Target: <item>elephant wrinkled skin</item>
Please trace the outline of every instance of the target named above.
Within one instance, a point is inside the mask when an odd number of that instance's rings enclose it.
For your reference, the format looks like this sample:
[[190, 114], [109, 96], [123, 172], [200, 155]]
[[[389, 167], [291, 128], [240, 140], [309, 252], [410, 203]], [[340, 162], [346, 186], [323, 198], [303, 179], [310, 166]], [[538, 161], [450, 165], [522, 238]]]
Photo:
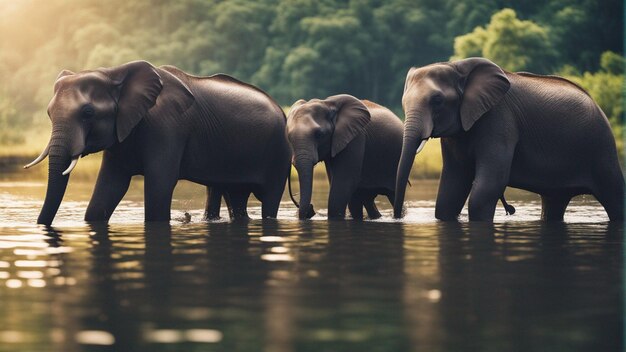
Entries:
[[469, 220], [492, 221], [497, 200], [507, 186], [523, 189], [542, 195], [542, 220], [561, 220], [571, 197], [581, 194], [592, 194], [602, 204], [611, 220], [624, 220], [624, 180], [618, 160], [616, 145], [606, 116], [585, 90], [562, 77], [506, 72], [489, 60], [482, 58], [471, 58], [454, 62], [438, 63], [419, 68], [412, 68], [407, 74], [402, 102], [406, 118], [405, 122], [402, 154], [397, 173], [394, 217], [401, 217], [405, 189], [415, 152], [428, 138], [442, 137], [443, 167], [436, 204], [436, 218], [443, 220], [456, 220], [469, 194]]
[[359, 100], [352, 96], [343, 94], [329, 97], [323, 100], [315, 99], [309, 101], [299, 100], [292, 107], [288, 115], [286, 135], [293, 152], [293, 163], [298, 172], [300, 185], [299, 219], [307, 219], [314, 215], [311, 204], [313, 169], [316, 163], [324, 160], [330, 185], [328, 201], [328, 219], [344, 219], [347, 205], [354, 220], [363, 219], [363, 206], [371, 219], [379, 218], [380, 214], [373, 200], [379, 194], [386, 195], [392, 204], [394, 197], [395, 173], [401, 150], [402, 124], [398, 117], [389, 110], [372, 102]]
[[219, 195], [227, 196], [233, 217], [247, 217], [246, 207], [249, 194], [253, 193], [262, 203], [262, 217], [276, 217], [289, 169], [290, 152], [284, 137], [286, 119], [282, 110], [274, 100], [258, 88], [221, 74], [208, 77], [191, 76], [172, 66], [155, 67], [144, 61], [134, 61], [120, 66], [79, 72], [63, 71], [56, 80], [53, 97], [47, 110], [52, 122], [52, 135], [48, 146], [35, 163], [49, 155], [49, 178], [45, 202], [37, 222], [48, 226], [52, 223], [63, 197], [70, 173], [81, 156], [104, 150], [103, 160], [94, 191], [85, 216], [85, 221], [107, 221], [127, 190], [133, 175], [144, 175], [145, 221], [169, 221], [172, 193], [178, 179], [186, 179], [215, 189], [212, 204], [206, 205], [209, 217], [219, 211]]

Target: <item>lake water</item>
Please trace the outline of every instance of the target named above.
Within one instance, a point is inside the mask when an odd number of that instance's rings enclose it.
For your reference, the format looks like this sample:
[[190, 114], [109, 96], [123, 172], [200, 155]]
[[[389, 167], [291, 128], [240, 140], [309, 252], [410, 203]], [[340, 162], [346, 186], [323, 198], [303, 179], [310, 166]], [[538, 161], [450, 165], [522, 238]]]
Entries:
[[590, 197], [576, 198], [567, 210], [565, 223], [539, 223], [540, 199], [535, 195], [514, 190], [507, 191], [508, 200], [517, 208], [517, 214], [507, 217], [499, 204], [494, 224], [468, 223], [466, 209], [459, 223], [443, 223], [433, 220], [437, 181], [414, 181], [407, 195], [409, 210], [403, 221], [392, 220], [390, 207], [381, 198], [382, 220], [327, 222], [324, 218], [326, 182], [317, 179], [314, 200], [318, 214], [312, 221], [296, 221], [296, 209], [285, 196], [278, 220], [260, 220], [259, 202], [250, 201], [251, 222], [202, 222], [204, 188], [182, 181], [175, 192], [171, 224], [143, 225], [142, 179], [136, 179], [108, 225], [89, 225], [81, 221], [94, 183], [71, 179], [66, 198], [51, 230], [34, 224], [45, 194], [45, 180], [25, 180], [23, 172], [4, 172], [0, 184], [0, 351], [493, 351], [624, 351], [623, 251], [624, 247], [623, 225], [610, 223], [602, 208]]

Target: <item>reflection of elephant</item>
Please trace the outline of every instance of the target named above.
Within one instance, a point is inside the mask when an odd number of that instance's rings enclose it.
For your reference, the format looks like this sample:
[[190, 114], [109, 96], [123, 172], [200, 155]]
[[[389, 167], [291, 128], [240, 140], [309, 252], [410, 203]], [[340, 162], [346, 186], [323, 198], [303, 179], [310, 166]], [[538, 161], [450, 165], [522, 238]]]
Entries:
[[51, 224], [65, 192], [69, 176], [79, 157], [105, 149], [96, 186], [85, 216], [86, 221], [107, 221], [127, 190], [132, 175], [145, 175], [145, 221], [165, 221], [169, 219], [172, 193], [178, 179], [185, 179], [209, 186], [215, 186], [228, 193], [235, 214], [245, 214], [248, 196], [252, 192], [262, 201], [262, 217], [275, 217], [289, 170], [289, 149], [284, 137], [285, 117], [280, 107], [263, 91], [225, 75], [206, 77], [191, 76], [171, 66], [155, 67], [144, 61], [136, 61], [116, 67], [74, 73], [64, 70], [55, 82], [54, 95], [47, 109], [54, 128], [49, 144], [35, 163], [50, 155], [49, 180], [45, 202], [37, 223]]
[[[441, 222], [436, 224], [431, 238], [436, 239], [430, 246], [437, 249], [437, 260], [429, 261], [421, 254], [419, 262], [434, 262], [433, 267], [422, 265], [418, 273], [428, 273], [426, 279], [413, 274], [403, 279], [411, 285], [421, 282], [432, 283], [429, 279], [436, 272], [436, 289], [440, 290], [440, 299], [431, 312], [418, 311], [423, 322], [428, 313], [435, 316], [434, 325], [437, 332], [449, 332], [434, 334], [428, 341], [429, 350], [450, 351], [476, 351], [489, 350], [496, 341], [501, 351], [528, 351], [541, 350], [547, 345], [560, 346], [564, 350], [591, 351], [623, 351], [623, 290], [615, 282], [623, 279], [623, 247], [615, 244], [616, 236], [623, 240], [623, 222], [612, 222], [587, 226], [573, 225], [561, 222], [526, 223], [522, 226], [504, 226], [483, 222], [460, 223], [456, 222]], [[567, 331], [576, 331], [585, 339], [574, 339]], [[580, 237], [585, 238], [585, 250], [581, 252]], [[546, 319], [547, 315], [560, 318], [557, 325], [553, 319]], [[591, 228], [595, 236], [587, 236]], [[423, 331], [424, 324], [415, 327]], [[411, 248], [411, 243], [405, 243], [405, 247]]]
[[394, 217], [401, 217], [405, 187], [416, 150], [430, 137], [442, 137], [443, 168], [436, 207], [436, 218], [443, 220], [456, 220], [469, 194], [469, 220], [492, 221], [497, 200], [507, 186], [523, 189], [540, 194], [542, 198], [542, 220], [562, 220], [565, 209], [572, 197], [581, 194], [593, 194], [605, 208], [611, 220], [624, 219], [624, 179], [620, 168], [614, 139], [607, 119], [599, 107], [585, 91], [574, 83], [560, 77], [505, 72], [492, 62], [482, 58], [471, 58], [450, 63], [440, 63], [410, 70], [407, 76], [402, 102], [406, 116], [402, 156], [398, 168]]
[[370, 218], [381, 217], [374, 203], [374, 198], [379, 194], [386, 195], [393, 204], [394, 195], [395, 173], [401, 150], [402, 123], [392, 112], [383, 107], [368, 101], [361, 101], [349, 95], [336, 95], [323, 100], [315, 99], [308, 101], [300, 100], [292, 106], [287, 123], [287, 136], [293, 152], [293, 163], [298, 171], [300, 183], [300, 200], [299, 219], [305, 219], [314, 215], [311, 204], [312, 182], [314, 165], [321, 160], [325, 162], [330, 185], [328, 204], [328, 218], [344, 218], [347, 204], [354, 219], [362, 219], [364, 205]]

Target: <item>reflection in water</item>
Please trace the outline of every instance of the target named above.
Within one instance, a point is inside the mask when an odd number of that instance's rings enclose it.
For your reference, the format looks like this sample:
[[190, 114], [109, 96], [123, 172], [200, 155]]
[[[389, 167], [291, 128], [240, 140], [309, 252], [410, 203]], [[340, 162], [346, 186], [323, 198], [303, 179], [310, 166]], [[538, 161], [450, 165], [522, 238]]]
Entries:
[[[214, 350], [227, 351], [297, 351], [306, 350], [421, 351], [516, 350], [623, 351], [623, 225], [606, 223], [602, 208], [583, 200], [573, 204], [570, 222], [546, 224], [534, 221], [538, 208], [534, 200], [510, 197], [521, 215], [510, 218], [498, 215], [496, 224], [442, 223], [432, 221], [433, 199], [412, 198], [421, 206], [413, 209], [406, 221], [390, 220], [390, 209], [380, 206], [385, 217], [380, 221], [296, 221], [294, 207], [284, 203], [279, 220], [207, 223], [198, 221], [202, 211], [202, 202], [187, 210], [193, 216], [191, 223], [142, 224], [142, 203], [127, 199], [110, 225], [78, 222], [85, 207], [84, 198], [67, 205], [56, 228], [46, 229], [32, 225], [40, 203], [28, 197], [0, 191], [0, 199], [11, 199], [13, 206], [0, 202], [0, 317], [0, 350], [94, 351], [109, 347], [117, 351]], [[249, 213], [255, 218], [261, 211], [254, 201]]]
[[614, 224], [591, 226], [557, 223], [536, 223], [531, 225], [442, 224], [438, 231], [439, 263], [442, 297], [438, 307], [443, 326], [441, 340], [443, 350], [516, 350], [524, 351], [545, 350], [621, 350], [623, 327], [621, 289], [623, 226]]
[[[476, 350], [587, 350], [597, 346], [602, 350], [620, 350], [623, 324], [621, 294], [623, 226], [612, 224], [543, 224], [535, 221], [492, 225], [460, 223], [407, 224], [402, 222], [251, 221], [238, 223], [159, 224], [123, 226], [101, 224], [20, 234], [18, 229], [3, 229], [1, 237], [0, 304], [0, 344], [13, 350], [42, 349], [76, 351], [94, 346], [111, 345], [119, 351], [159, 351], [174, 346], [186, 349], [196, 345], [226, 350], [298, 351], [303, 350], [418, 350], [441, 351]], [[270, 255], [286, 256], [281, 261]]]

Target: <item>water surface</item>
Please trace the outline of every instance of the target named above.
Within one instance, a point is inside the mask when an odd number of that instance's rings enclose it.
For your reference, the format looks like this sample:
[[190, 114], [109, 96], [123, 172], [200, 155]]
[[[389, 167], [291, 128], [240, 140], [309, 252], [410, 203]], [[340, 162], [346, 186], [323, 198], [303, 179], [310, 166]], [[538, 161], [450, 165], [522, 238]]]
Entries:
[[514, 190], [506, 191], [510, 202], [518, 208], [515, 216], [507, 216], [499, 205], [494, 224], [468, 223], [465, 211], [459, 223], [443, 223], [433, 220], [437, 181], [415, 181], [408, 192], [409, 209], [403, 221], [392, 220], [390, 206], [380, 199], [383, 220], [327, 222], [324, 217], [326, 182], [317, 179], [314, 202], [319, 213], [312, 221], [295, 221], [296, 210], [285, 195], [278, 220], [260, 220], [260, 205], [252, 199], [249, 222], [232, 223], [225, 220], [211, 223], [201, 221], [204, 204], [204, 188], [182, 181], [176, 190], [171, 223], [143, 225], [142, 180], [137, 178], [109, 224], [85, 224], [82, 219], [94, 183], [71, 179], [66, 197], [52, 229], [34, 225], [45, 193], [45, 180], [25, 180], [22, 173], [5, 173], [0, 181], [0, 351], [496, 351], [623, 351], [623, 225], [609, 223], [603, 209], [590, 197], [579, 197], [569, 206], [565, 223], [539, 223], [540, 201], [537, 196]]

